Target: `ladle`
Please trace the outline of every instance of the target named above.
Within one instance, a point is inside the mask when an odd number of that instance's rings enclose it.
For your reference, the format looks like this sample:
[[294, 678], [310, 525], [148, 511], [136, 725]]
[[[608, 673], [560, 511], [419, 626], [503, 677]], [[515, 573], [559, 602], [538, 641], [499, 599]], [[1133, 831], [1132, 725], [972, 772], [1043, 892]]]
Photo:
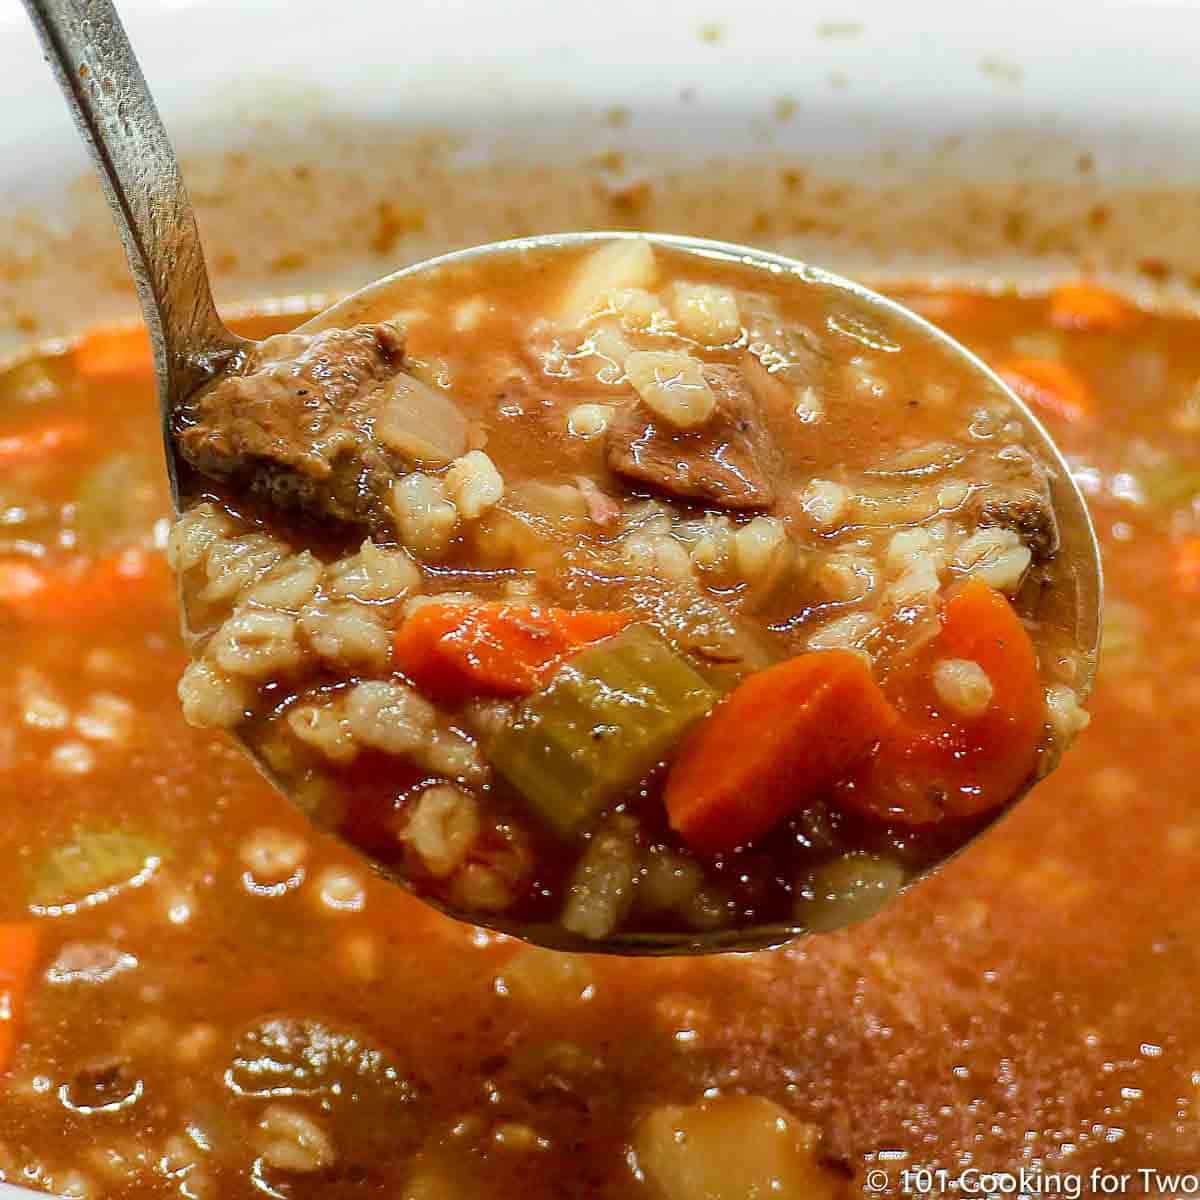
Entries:
[[[252, 346], [225, 327], [214, 305], [196, 224], [177, 159], [111, 0], [24, 0], [67, 101], [93, 157], [122, 238], [152, 342], [172, 497], [178, 510], [181, 466], [173, 439], [173, 420], [181, 405]], [[917, 315], [859, 285], [774, 253], [694, 238], [656, 234], [569, 233], [476, 247], [409, 266], [366, 286], [310, 321], [303, 329], [353, 324], [368, 317], [385, 295], [425, 272], [462, 260], [519, 248], [578, 247], [590, 241], [621, 237], [648, 237], [653, 244], [753, 266], [846, 290], [861, 305], [875, 305], [893, 321], [907, 321], [924, 338], [935, 338], [993, 389], [1005, 391], [1014, 414], [1025, 426], [1025, 443], [1051, 474], [1053, 504], [1059, 525], [1066, 594], [1055, 598], [1058, 616], [1074, 632], [1084, 669], [1075, 684], [1082, 697], [1090, 688], [1099, 637], [1102, 586], [1098, 546], [1085, 504], [1060, 454], [1036, 416], [979, 359]], [[754, 949], [778, 944], [806, 930], [786, 925], [759, 925], [710, 933], [616, 935], [604, 943], [578, 943], [562, 930], [548, 926], [521, 928], [497, 919], [495, 927], [548, 945], [635, 954], [662, 954]]]

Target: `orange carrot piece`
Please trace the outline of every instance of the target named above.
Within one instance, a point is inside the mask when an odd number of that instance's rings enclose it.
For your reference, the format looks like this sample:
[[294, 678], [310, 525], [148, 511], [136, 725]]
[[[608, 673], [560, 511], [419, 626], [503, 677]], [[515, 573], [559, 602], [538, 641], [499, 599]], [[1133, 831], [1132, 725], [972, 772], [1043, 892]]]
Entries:
[[18, 466], [54, 458], [62, 454], [76, 450], [86, 445], [90, 439], [88, 427], [80, 422], [61, 422], [29, 430], [0, 436], [0, 467]]
[[1059, 328], [1083, 331], [1110, 332], [1122, 330], [1132, 324], [1140, 314], [1138, 309], [1119, 294], [1096, 284], [1082, 281], [1059, 286], [1051, 292], [1049, 314], [1051, 323]]
[[97, 560], [87, 560], [49, 568], [22, 558], [0, 559], [0, 611], [6, 610], [33, 624], [57, 624], [97, 617], [116, 619], [129, 615], [140, 617], [157, 608], [167, 608], [172, 598], [166, 561], [160, 553], [131, 547]]
[[[1034, 772], [1045, 719], [1045, 703], [1032, 640], [1006, 598], [983, 582], [971, 580], [952, 590], [943, 607], [941, 632], [915, 660], [910, 670], [891, 692], [905, 718], [892, 727], [871, 760], [837, 786], [837, 794], [845, 805], [888, 821], [915, 826], [933, 824], [947, 818], [969, 818], [994, 809], [1009, 801]], [[965, 659], [979, 664], [990, 679], [994, 691], [988, 708], [978, 717], [946, 716], [932, 686], [932, 668], [940, 659]]]
[[1019, 397], [1032, 407], [1073, 422], [1081, 421], [1090, 417], [1094, 409], [1094, 401], [1088, 385], [1074, 370], [1062, 363], [1049, 359], [1022, 357], [1008, 360], [998, 365], [997, 372]]
[[631, 614], [578, 610], [501, 602], [467, 605], [435, 602], [420, 606], [402, 625], [393, 642], [393, 662], [420, 690], [440, 699], [460, 699], [473, 695], [521, 696], [544, 685], [563, 660], [589, 644], [617, 633], [632, 620]]
[[139, 616], [155, 609], [169, 606], [173, 598], [170, 586], [170, 574], [162, 554], [137, 547], [130, 547], [94, 561], [72, 587], [65, 581], [46, 596], [46, 608], [53, 617], [60, 620], [83, 619], [96, 614], [111, 618], [129, 614]]
[[1200, 594], [1200, 537], [1190, 537], [1185, 539], [1174, 548], [1173, 557], [1173, 573], [1175, 580], [1181, 591], [1188, 594]]
[[748, 677], [687, 735], [668, 775], [665, 798], [670, 825], [690, 847], [705, 853], [725, 852], [765, 834], [789, 814], [819, 796], [867, 756], [898, 718], [861, 657], [848, 651], [830, 650], [800, 655]]
[[143, 325], [129, 325], [97, 328], [87, 333], [76, 343], [73, 353], [74, 366], [81, 376], [94, 381], [152, 376], [154, 367], [148, 332]]
[[12, 1067], [17, 1045], [18, 1024], [28, 996], [38, 949], [38, 931], [33, 924], [0, 924], [0, 1075], [6, 1074]]

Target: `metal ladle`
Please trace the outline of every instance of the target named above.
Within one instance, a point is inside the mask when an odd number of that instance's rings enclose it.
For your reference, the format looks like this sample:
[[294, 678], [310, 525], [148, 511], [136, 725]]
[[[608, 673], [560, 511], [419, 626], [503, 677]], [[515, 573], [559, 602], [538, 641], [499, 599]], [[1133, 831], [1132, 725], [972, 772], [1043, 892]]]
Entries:
[[[215, 309], [194, 215], [176, 156], [111, 0], [24, 0], [76, 123], [91, 152], [123, 242], [153, 347], [172, 501], [179, 510], [179, 461], [173, 437], [173, 417], [185, 402], [253, 344], [228, 330]], [[1083, 696], [1090, 690], [1099, 642], [1102, 589], [1099, 549], [1085, 503], [1053, 441], [1029, 408], [978, 358], [919, 316], [857, 284], [775, 254], [745, 247], [669, 235], [572, 233], [480, 246], [410, 266], [367, 286], [310, 321], [303, 330], [353, 324], [368, 317], [384, 295], [424, 272], [461, 260], [522, 247], [570, 247], [604, 239], [644, 236], [653, 244], [752, 266], [845, 290], [861, 305], [868, 304], [954, 354], [991, 389], [1005, 393], [1015, 417], [1024, 424], [1026, 444], [1050, 474], [1053, 504], [1060, 531], [1063, 589], [1052, 601], [1062, 626], [1073, 630], [1083, 665], [1075, 686]], [[695, 953], [756, 949], [779, 944], [809, 930], [786, 924], [758, 925], [715, 932], [616, 935], [604, 942], [585, 942], [554, 926], [519, 927], [497, 919], [492, 926], [550, 946], [631, 954]]]

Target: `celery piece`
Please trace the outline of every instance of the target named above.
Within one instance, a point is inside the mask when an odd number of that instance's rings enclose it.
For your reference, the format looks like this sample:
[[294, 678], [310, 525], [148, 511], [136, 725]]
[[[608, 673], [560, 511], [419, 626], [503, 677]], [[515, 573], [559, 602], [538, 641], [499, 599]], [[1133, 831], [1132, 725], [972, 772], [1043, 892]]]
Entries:
[[104, 894], [129, 884], [160, 863], [165, 854], [158, 844], [143, 835], [120, 831], [77, 828], [69, 841], [53, 849], [45, 856], [35, 874], [31, 891], [31, 901], [35, 906], [45, 907], [94, 902]]
[[557, 833], [567, 837], [577, 832], [611, 801], [644, 778], [669, 752], [690, 724], [712, 709], [719, 694], [650, 627], [638, 624], [581, 652], [563, 666], [543, 690], [529, 698], [491, 744], [491, 760], [496, 769], [524, 798], [530, 807]]

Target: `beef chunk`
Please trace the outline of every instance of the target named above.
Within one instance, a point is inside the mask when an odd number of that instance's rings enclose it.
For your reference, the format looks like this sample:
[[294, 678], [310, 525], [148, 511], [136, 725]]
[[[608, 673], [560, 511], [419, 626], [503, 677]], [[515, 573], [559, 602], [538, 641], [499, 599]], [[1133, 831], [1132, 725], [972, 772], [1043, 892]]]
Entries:
[[647, 408], [640, 404], [614, 418], [608, 426], [606, 445], [609, 469], [629, 480], [647, 485], [681, 499], [713, 503], [729, 509], [761, 508], [771, 506], [776, 496], [769, 472], [774, 449], [753, 393], [739, 369], [722, 365], [705, 365], [704, 376], [716, 396], [717, 406], [713, 417], [701, 428], [684, 432], [657, 421]]
[[1031, 551], [1035, 562], [1043, 563], [1052, 558], [1059, 548], [1059, 532], [1053, 506], [1049, 479], [1045, 469], [1026, 452], [1017, 448], [1009, 448], [1004, 454], [1010, 478], [987, 488], [982, 495], [977, 518], [980, 526], [997, 526], [1011, 529]]
[[[404, 372], [403, 330], [388, 322], [304, 335], [279, 335], [257, 345], [236, 374], [222, 377], [191, 400], [177, 423], [177, 442], [184, 459], [201, 473], [265, 497], [272, 505], [373, 528], [391, 528], [387, 499], [391, 484], [418, 460], [445, 462], [466, 450], [466, 425], [450, 400]], [[426, 427], [435, 430], [434, 444], [424, 445], [414, 432]]]
[[1032, 553], [1035, 561], [1041, 563], [1051, 558], [1057, 550], [1059, 542], [1056, 520], [1052, 509], [1046, 499], [1034, 491], [1023, 491], [989, 498], [980, 506], [979, 521], [980, 526], [998, 526], [1012, 529]]
[[320, 1108], [337, 1145], [341, 1165], [377, 1163], [382, 1152], [412, 1151], [420, 1136], [421, 1099], [425, 1089], [391, 1049], [363, 1031], [330, 1025], [312, 1017], [281, 1014], [265, 1017], [244, 1030], [236, 1040], [232, 1059], [224, 1072], [225, 1085], [234, 1096], [262, 1100], [284, 1097], [303, 1101]]

